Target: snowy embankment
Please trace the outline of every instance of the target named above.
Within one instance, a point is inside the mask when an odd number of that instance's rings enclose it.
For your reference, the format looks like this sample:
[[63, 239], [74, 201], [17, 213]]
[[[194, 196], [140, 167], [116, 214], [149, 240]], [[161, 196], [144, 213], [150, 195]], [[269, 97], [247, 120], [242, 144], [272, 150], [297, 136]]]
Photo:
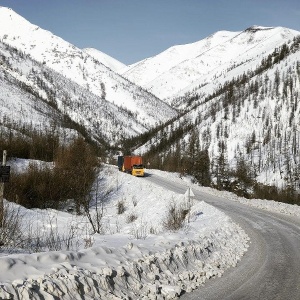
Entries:
[[225, 191], [221, 191], [208, 187], [203, 187], [196, 184], [192, 184], [192, 178], [186, 177], [181, 178], [180, 173], [171, 173], [163, 171], [157, 170], [151, 170], [151, 173], [164, 177], [168, 176], [168, 179], [179, 184], [185, 181], [187, 186], [191, 186], [193, 190], [199, 189], [197, 190], [219, 197], [234, 201], [253, 207], [265, 210], [271, 212], [283, 214], [298, 217], [300, 217], [300, 206], [285, 203], [272, 200], [254, 199], [247, 199], [243, 197], [240, 197], [235, 194], [231, 192]]
[[[174, 299], [184, 292], [189, 292], [202, 284], [209, 278], [221, 275], [228, 268], [236, 265], [247, 249], [249, 238], [242, 229], [223, 213], [202, 201], [195, 199], [188, 201], [184, 195], [174, 193], [163, 189], [150, 183], [143, 178], [137, 178], [117, 171], [116, 167], [106, 166], [100, 176], [98, 185], [103, 196], [95, 195], [105, 200], [101, 234], [92, 234], [91, 229], [83, 216], [77, 217], [69, 213], [50, 210], [26, 210], [22, 208], [24, 214], [24, 228], [37, 228], [42, 231], [52, 230], [63, 233], [67, 232], [70, 224], [78, 229], [76, 237], [76, 249], [23, 254], [19, 252], [15, 254], [1, 253], [0, 262], [0, 299]], [[167, 231], [164, 226], [169, 209], [173, 204], [191, 207], [184, 225], [179, 231]], [[124, 214], [117, 213], [120, 202], [125, 206]]]

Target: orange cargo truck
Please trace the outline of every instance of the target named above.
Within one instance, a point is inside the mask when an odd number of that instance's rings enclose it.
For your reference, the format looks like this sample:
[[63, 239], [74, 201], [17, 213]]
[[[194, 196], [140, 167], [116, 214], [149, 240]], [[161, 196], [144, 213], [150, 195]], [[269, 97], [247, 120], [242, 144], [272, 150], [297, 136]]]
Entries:
[[130, 173], [134, 176], [144, 176], [144, 168], [142, 158], [141, 156], [124, 156], [123, 161], [123, 166], [122, 171], [129, 173]]

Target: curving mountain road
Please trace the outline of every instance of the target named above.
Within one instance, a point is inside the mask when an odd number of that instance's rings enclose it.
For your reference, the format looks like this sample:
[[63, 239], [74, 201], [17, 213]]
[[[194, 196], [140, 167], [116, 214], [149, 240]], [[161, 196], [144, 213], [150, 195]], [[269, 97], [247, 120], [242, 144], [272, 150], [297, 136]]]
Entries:
[[[283, 300], [287, 299], [292, 300], [300, 300], [300, 219], [279, 214], [272, 213], [259, 209], [254, 208], [229, 200], [195, 190], [193, 190], [196, 199], [204, 201], [216, 207], [224, 212], [243, 228], [250, 238], [250, 247], [236, 268], [232, 268], [226, 271], [222, 277], [209, 280], [203, 286], [191, 293], [183, 295], [180, 299], [239, 300], [243, 299], [248, 300], [276, 300], [274, 299]], [[145, 179], [178, 193], [185, 193], [187, 187], [184, 183], [180, 185], [159, 176], [150, 174]]]

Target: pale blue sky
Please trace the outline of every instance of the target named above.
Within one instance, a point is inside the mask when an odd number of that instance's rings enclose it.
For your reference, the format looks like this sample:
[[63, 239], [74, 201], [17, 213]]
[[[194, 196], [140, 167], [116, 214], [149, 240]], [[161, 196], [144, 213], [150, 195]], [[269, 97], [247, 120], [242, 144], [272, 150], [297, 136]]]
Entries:
[[126, 64], [130, 64], [159, 53], [174, 45], [191, 43], [202, 39], [219, 30], [241, 31], [252, 25], [271, 26], [282, 26], [300, 31], [300, 0], [205, 0], [75, 0], [0, 0], [0, 5], [9, 7], [32, 23], [48, 30], [80, 48], [91, 47], [98, 49]]

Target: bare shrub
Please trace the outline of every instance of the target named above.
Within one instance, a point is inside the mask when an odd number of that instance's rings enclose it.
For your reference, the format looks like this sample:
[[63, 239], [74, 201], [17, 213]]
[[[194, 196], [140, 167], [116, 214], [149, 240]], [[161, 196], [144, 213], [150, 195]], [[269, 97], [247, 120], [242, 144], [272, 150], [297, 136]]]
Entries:
[[93, 241], [92, 237], [90, 236], [88, 236], [84, 238], [84, 248], [86, 249], [92, 247], [94, 242]]
[[28, 250], [30, 252], [58, 251], [63, 250], [78, 250], [83, 243], [85, 243], [83, 236], [87, 236], [86, 232], [91, 230], [87, 229], [89, 222], [84, 222], [83, 228], [79, 228], [77, 222], [72, 221], [67, 224], [66, 228], [64, 228], [64, 232], [60, 232], [58, 229], [58, 223], [57, 216], [53, 216], [49, 214], [49, 216], [44, 218], [44, 223], [41, 225], [37, 225], [29, 224], [27, 231], [26, 238], [24, 242], [23, 248]]
[[121, 229], [121, 226], [119, 221], [117, 218], [116, 222], [115, 227], [116, 225], [116, 232], [119, 233], [120, 233]]
[[103, 218], [106, 212], [105, 206], [105, 202], [108, 200], [109, 196], [113, 189], [109, 189], [109, 190], [105, 192], [101, 191], [99, 183], [99, 177], [98, 177], [89, 195], [86, 196], [85, 200], [82, 204], [83, 210], [84, 208], [84, 213], [87, 218], [88, 219], [93, 230], [93, 233], [103, 234], [105, 230], [103, 226]]
[[23, 216], [21, 213], [20, 208], [12, 205], [11, 203], [5, 202], [3, 209], [3, 214], [2, 225], [0, 228], [0, 247], [11, 248], [15, 248], [21, 246], [24, 240], [24, 238], [21, 227]]
[[43, 231], [47, 234], [44, 234], [44, 242], [49, 251], [58, 251], [63, 249], [62, 237], [60, 235], [58, 231], [57, 221], [57, 217], [55, 220], [54, 217], [50, 218], [49, 219], [49, 230], [47, 231]]
[[131, 223], [135, 221], [138, 217], [135, 213], [129, 213], [131, 214], [127, 215], [126, 220], [127, 223]]
[[148, 227], [147, 223], [141, 222], [139, 225], [135, 224], [132, 225], [131, 230], [130, 232], [133, 238], [138, 239], [146, 239], [149, 233], [148, 228]]
[[66, 234], [62, 236], [62, 240], [64, 244], [65, 249], [68, 250], [78, 250], [80, 246], [80, 241], [78, 235], [78, 228], [77, 226], [73, 224], [69, 224]]
[[149, 230], [150, 235], [151, 234], [155, 234], [154, 235], [158, 234], [158, 233], [157, 229], [152, 226], [151, 226]]
[[79, 229], [77, 222], [69, 222], [63, 232], [58, 231], [58, 222], [57, 217], [50, 214], [43, 219], [44, 224], [34, 225], [33, 221], [25, 222], [24, 219], [24, 215], [21, 211], [20, 207], [5, 201], [4, 206], [2, 227], [0, 227], [0, 249], [5, 249], [6, 252], [12, 253], [21, 249], [25, 250], [27, 252], [41, 252], [48, 251], [71, 250], [78, 250], [83, 243], [88, 244], [81, 236], [87, 236], [91, 230], [88, 222], [85, 222], [83, 228]]
[[27, 235], [26, 243], [25, 247], [31, 252], [56, 251], [63, 249], [62, 241], [62, 237], [59, 235], [58, 230], [54, 223], [55, 222], [53, 218], [49, 218], [48, 223], [49, 221], [49, 226], [44, 225], [42, 226], [34, 226], [30, 223], [30, 228]]
[[28, 208], [47, 208], [45, 207], [57, 208], [59, 200], [62, 198], [65, 191], [61, 189], [61, 181], [59, 177], [55, 177], [53, 170], [50, 166], [45, 164], [41, 165], [36, 163], [31, 163], [28, 168], [26, 172], [20, 174], [12, 172], [10, 182], [6, 184], [5, 194], [5, 198], [11, 201], [17, 201], [21, 205]]
[[44, 128], [43, 130], [33, 130], [30, 126], [23, 125], [19, 125], [15, 122], [13, 122], [8, 119], [3, 121], [2, 120], [4, 127], [11, 128], [11, 130], [2, 130], [0, 138], [0, 142], [2, 149], [6, 149], [10, 157], [15, 157], [29, 159], [35, 159], [47, 161], [53, 161], [54, 155], [57, 148], [59, 144], [59, 137], [58, 132], [56, 132], [51, 129]]
[[74, 140], [71, 144], [65, 147], [60, 147], [58, 150], [55, 161], [55, 175], [60, 176], [61, 184], [67, 192], [67, 199], [75, 199], [76, 211], [77, 214], [81, 214], [81, 208], [85, 205], [87, 197], [91, 191], [97, 175], [97, 167], [100, 165], [97, 157], [91, 146], [90, 146], [81, 138], [79, 138]]
[[119, 201], [118, 200], [117, 207], [117, 213], [119, 214], [123, 214], [125, 211], [125, 204], [123, 200]]
[[91, 147], [81, 138], [75, 140], [70, 144], [66, 146], [57, 148], [54, 166], [43, 164], [31, 163], [27, 171], [20, 174], [12, 173], [10, 181], [6, 186], [4, 197], [10, 201], [15, 201], [18, 199], [18, 203], [27, 208], [52, 208], [57, 209], [62, 206], [61, 204], [66, 203], [68, 199], [74, 199], [76, 211], [79, 214], [86, 197], [90, 192], [96, 177], [98, 162], [97, 158]]
[[185, 220], [185, 219], [189, 212], [189, 207], [182, 205], [178, 205], [178, 206], [173, 202], [172, 202], [169, 208], [168, 213], [165, 220], [163, 221], [163, 225], [165, 229], [170, 230], [178, 230], [183, 227]]

